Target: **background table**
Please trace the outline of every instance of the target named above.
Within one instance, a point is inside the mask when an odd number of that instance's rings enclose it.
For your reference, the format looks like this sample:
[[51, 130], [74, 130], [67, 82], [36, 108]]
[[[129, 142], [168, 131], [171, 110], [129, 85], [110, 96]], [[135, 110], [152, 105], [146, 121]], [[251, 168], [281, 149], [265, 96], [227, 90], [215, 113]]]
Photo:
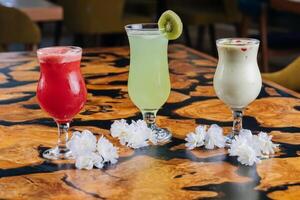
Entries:
[[270, 7], [271, 7], [276, 10], [281, 11], [289, 12], [292, 13], [296, 14], [300, 14], [300, 1], [298, 0], [271, 0], [270, 3]]
[[127, 93], [127, 80], [129, 59], [128, 48], [114, 48], [86, 51], [82, 61], [82, 71], [85, 77], [89, 94], [87, 103], [84, 109], [72, 123], [72, 130], [90, 129], [98, 136], [104, 134], [119, 147], [120, 155], [119, 163], [104, 170], [94, 169], [90, 171], [76, 170], [73, 161], [62, 161], [52, 162], [44, 160], [41, 156], [42, 150], [55, 145], [57, 137], [55, 124], [49, 116], [39, 109], [35, 96], [36, 85], [39, 74], [39, 66], [33, 53], [0, 53], [0, 198], [5, 199], [148, 199], [193, 199], [208, 198], [253, 200], [270, 198], [279, 199], [299, 199], [300, 191], [300, 95], [265, 81], [258, 99], [246, 109], [244, 123], [245, 128], [270, 132], [274, 137], [274, 141], [281, 144], [281, 150], [273, 158], [265, 160], [256, 166], [250, 167], [240, 165], [234, 157], [229, 157], [224, 149], [209, 150], [199, 149], [191, 151], [185, 150], [183, 138], [199, 124], [219, 124], [228, 132], [232, 124], [231, 112], [215, 95], [212, 85], [216, 62], [214, 58], [179, 45], [170, 46], [170, 67], [172, 86], [172, 92], [168, 101], [159, 112], [158, 124], [169, 129], [175, 135], [172, 142], [162, 146], [152, 146], [135, 151], [119, 145], [117, 141], [110, 137], [108, 130], [113, 120], [124, 118], [128, 120], [141, 118], [138, 109], [131, 103]]
[[19, 9], [25, 13], [30, 17], [32, 21], [38, 22], [53, 21], [61, 21], [63, 18], [63, 8], [60, 6], [52, 3], [45, 0], [0, 0], [0, 4], [1, 4], [8, 7], [13, 7]]

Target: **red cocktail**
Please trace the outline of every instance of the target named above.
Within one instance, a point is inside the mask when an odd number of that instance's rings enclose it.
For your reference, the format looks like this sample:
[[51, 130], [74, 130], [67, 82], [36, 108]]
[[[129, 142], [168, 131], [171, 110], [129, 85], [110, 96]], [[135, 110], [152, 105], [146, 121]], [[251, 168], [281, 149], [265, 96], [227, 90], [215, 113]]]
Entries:
[[40, 63], [41, 73], [37, 89], [37, 97], [40, 105], [57, 123], [59, 130], [59, 138], [57, 147], [48, 150], [44, 152], [43, 157], [50, 159], [63, 159], [67, 158], [71, 155], [66, 146], [66, 143], [68, 139], [68, 132], [69, 124], [72, 119], [83, 107], [85, 103], [87, 94], [84, 81], [80, 71], [80, 63], [82, 51], [80, 47], [50, 47], [39, 49], [37, 52], [39, 63]]

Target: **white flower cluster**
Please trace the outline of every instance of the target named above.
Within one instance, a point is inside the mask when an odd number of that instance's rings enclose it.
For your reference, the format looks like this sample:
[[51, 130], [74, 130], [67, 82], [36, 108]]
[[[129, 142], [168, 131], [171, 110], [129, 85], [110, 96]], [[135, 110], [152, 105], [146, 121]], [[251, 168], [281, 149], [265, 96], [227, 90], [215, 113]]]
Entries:
[[74, 132], [71, 138], [67, 143], [67, 147], [71, 150], [72, 154], [76, 161], [75, 164], [76, 168], [81, 169], [92, 169], [94, 166], [98, 168], [103, 168], [106, 163], [110, 163], [113, 164], [117, 163], [118, 155], [117, 148], [113, 146], [113, 144], [103, 136], [97, 141], [96, 137], [88, 130], [85, 130], [81, 132], [78, 131]]
[[230, 156], [235, 156], [239, 157], [237, 158], [239, 162], [245, 165], [251, 166], [255, 163], [259, 163], [260, 162], [260, 158], [266, 155], [274, 154], [275, 150], [279, 145], [275, 144], [271, 141], [272, 138], [273, 137], [264, 132], [261, 132], [257, 135], [253, 135], [251, 131], [249, 130], [244, 129], [240, 131], [239, 135], [235, 137], [230, 146], [229, 153]]
[[[234, 137], [228, 151], [230, 156], [237, 156], [237, 160], [242, 164], [251, 166], [255, 163], [259, 163], [261, 158], [275, 153], [276, 148], [280, 145], [272, 143], [272, 136], [269, 136], [266, 132], [261, 132], [257, 135], [253, 135], [251, 131], [246, 129], [242, 129], [238, 135]], [[185, 139], [188, 142], [184, 145], [189, 149], [193, 149], [197, 147], [205, 146], [206, 149], [213, 149], [216, 147], [222, 148], [225, 147], [225, 138], [223, 135], [223, 129], [217, 125], [213, 123], [208, 130], [206, 126], [201, 126], [196, 127], [195, 132], [189, 133]]]
[[155, 133], [147, 126], [146, 122], [142, 120], [134, 121], [130, 124], [127, 123], [126, 120], [122, 119], [121, 120], [117, 120], [111, 125], [111, 129], [110, 130], [111, 134], [114, 138], [118, 138], [121, 144], [135, 149], [143, 147], [148, 146], [150, 141], [153, 144], [157, 144], [157, 141], [155, 137]]
[[204, 145], [206, 149], [213, 149], [216, 147], [221, 148], [225, 147], [225, 138], [223, 134], [223, 129], [214, 123], [213, 126], [212, 124], [208, 130], [207, 131], [207, 127], [199, 125], [200, 126], [196, 127], [195, 132], [193, 132], [189, 133], [185, 139], [188, 142], [185, 144], [188, 149], [193, 149], [197, 147], [200, 147]]

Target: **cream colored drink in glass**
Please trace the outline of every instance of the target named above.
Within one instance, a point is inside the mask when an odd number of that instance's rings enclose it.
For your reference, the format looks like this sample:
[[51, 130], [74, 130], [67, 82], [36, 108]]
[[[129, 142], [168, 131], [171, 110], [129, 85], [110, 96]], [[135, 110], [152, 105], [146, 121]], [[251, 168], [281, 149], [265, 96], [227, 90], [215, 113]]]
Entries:
[[214, 77], [214, 88], [218, 97], [221, 100], [232, 109], [234, 118], [232, 134], [229, 137], [229, 143], [233, 136], [239, 133], [242, 128], [242, 121], [243, 109], [249, 104], [257, 98], [261, 89], [262, 83], [261, 75], [259, 69], [257, 62], [257, 56], [259, 45], [259, 40], [248, 38], [226, 38], [217, 40], [217, 46], [219, 59], [216, 71]]

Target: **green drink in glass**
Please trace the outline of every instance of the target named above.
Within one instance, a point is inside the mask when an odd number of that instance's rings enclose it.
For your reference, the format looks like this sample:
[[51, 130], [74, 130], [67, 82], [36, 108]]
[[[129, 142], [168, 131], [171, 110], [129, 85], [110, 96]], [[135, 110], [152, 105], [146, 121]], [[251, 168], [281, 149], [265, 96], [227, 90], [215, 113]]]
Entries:
[[171, 135], [167, 130], [159, 128], [155, 125], [155, 121], [156, 113], [167, 100], [171, 91], [170, 83], [167, 52], [168, 44], [168, 40], [158, 28], [158, 24], [135, 24], [131, 25], [127, 25], [126, 29], [130, 45], [130, 66], [128, 82], [128, 91], [131, 101], [141, 110], [144, 119], [148, 126], [157, 132], [157, 141], [162, 142], [168, 141], [171, 137]]
[[[130, 49], [130, 65], [128, 83], [128, 92], [131, 100], [141, 111], [143, 115], [143, 118], [150, 128], [155, 132], [157, 141], [161, 143], [169, 141], [171, 137], [171, 133], [165, 129], [160, 128], [155, 124], [155, 120], [157, 112], [167, 100], [171, 91], [168, 63], [168, 35], [169, 33], [164, 30], [156, 23], [150, 23], [148, 24], [133, 24], [125, 26], [126, 31], [129, 39]], [[172, 26], [175, 26], [174, 21]]]

